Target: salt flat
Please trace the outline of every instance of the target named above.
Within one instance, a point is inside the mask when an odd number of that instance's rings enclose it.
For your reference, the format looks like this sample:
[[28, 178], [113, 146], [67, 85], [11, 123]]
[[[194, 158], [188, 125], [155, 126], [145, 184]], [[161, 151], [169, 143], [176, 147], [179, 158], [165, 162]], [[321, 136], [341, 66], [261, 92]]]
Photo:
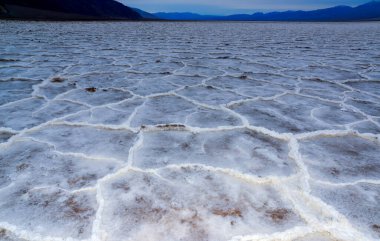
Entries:
[[274, 23], [78, 22], [30, 22], [0, 21], [0, 241], [33, 241], [77, 240], [100, 241], [239, 241], [374, 241], [380, 238], [380, 23]]

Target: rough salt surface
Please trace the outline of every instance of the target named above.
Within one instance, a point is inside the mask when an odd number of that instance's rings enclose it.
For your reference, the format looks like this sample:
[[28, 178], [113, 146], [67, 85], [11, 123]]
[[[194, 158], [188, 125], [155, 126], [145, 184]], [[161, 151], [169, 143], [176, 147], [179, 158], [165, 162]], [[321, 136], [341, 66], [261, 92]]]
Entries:
[[154, 23], [144, 22], [54, 23], [0, 21], [0, 241], [59, 241], [63, 240], [112, 241], [175, 241], [179, 240], [204, 241], [372, 241], [380, 239], [380, 91], [380, 39], [380, 25], [375, 23]]

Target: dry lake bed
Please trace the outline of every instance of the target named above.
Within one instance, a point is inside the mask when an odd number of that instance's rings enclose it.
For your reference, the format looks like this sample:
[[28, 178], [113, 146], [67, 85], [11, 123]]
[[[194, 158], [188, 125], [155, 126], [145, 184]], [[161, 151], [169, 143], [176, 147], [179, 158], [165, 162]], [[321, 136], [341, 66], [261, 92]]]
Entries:
[[56, 241], [60, 240], [121, 241], [374, 241], [380, 238], [380, 23], [279, 23], [103, 22], [32, 22], [0, 21], [0, 241]]

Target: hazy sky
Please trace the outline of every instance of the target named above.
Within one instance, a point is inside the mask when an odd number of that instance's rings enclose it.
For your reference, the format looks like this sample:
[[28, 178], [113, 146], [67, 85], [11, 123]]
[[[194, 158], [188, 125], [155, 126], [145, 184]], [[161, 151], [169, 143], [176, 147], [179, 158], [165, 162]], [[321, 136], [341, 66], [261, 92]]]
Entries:
[[354, 6], [371, 1], [369, 0], [212, 0], [138, 0], [118, 0], [131, 7], [136, 7], [149, 12], [193, 12], [205, 14], [220, 14], [245, 13], [252, 13], [258, 11], [264, 11], [264, 12], [276, 10], [305, 10], [323, 8], [338, 5], [347, 5]]

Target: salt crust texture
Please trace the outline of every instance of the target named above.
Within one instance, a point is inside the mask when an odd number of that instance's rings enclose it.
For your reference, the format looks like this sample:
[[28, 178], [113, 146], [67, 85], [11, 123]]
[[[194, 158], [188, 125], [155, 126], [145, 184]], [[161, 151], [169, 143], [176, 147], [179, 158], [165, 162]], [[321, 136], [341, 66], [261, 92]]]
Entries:
[[89, 23], [51, 23], [2, 21], [0, 28], [0, 241], [56, 241], [60, 240], [117, 241], [224, 241], [371, 241], [380, 240], [380, 25], [376, 23], [144, 23], [119, 22]]

